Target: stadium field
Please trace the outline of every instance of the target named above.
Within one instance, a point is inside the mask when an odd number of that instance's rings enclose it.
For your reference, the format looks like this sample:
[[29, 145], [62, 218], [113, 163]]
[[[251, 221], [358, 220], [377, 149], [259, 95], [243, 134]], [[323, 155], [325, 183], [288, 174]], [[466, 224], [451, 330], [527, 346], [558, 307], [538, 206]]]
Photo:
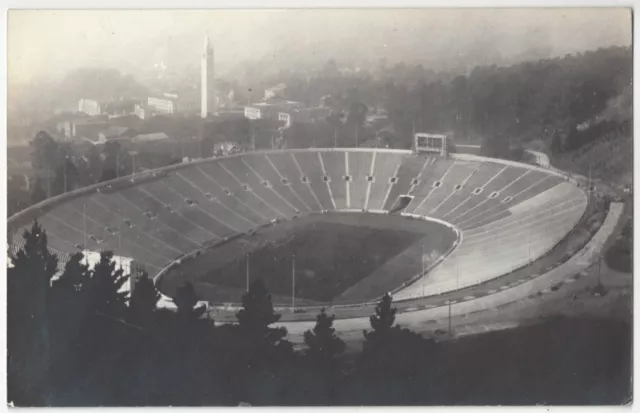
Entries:
[[415, 220], [400, 216], [358, 213], [328, 213], [311, 215], [260, 228], [255, 233], [241, 236], [201, 254], [166, 273], [160, 284], [161, 291], [170, 296], [187, 280], [193, 283], [200, 299], [214, 303], [238, 303], [247, 287], [247, 261], [249, 261], [249, 280], [262, 279], [271, 293], [276, 304], [291, 304], [293, 283], [292, 275], [295, 267], [295, 295], [297, 305], [313, 305], [363, 302], [375, 299], [408, 281], [421, 272], [423, 251], [425, 267], [450, 249], [456, 239], [455, 231], [436, 222]]

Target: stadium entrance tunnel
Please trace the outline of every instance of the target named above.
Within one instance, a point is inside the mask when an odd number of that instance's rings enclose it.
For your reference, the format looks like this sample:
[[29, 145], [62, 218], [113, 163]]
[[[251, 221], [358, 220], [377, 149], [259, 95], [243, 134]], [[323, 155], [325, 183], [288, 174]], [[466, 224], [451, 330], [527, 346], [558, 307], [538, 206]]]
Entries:
[[434, 265], [451, 250], [457, 241], [457, 233], [450, 227], [438, 222], [395, 215], [352, 213], [327, 213], [309, 215], [263, 227], [252, 233], [242, 235], [212, 247], [170, 269], [158, 281], [159, 290], [170, 297], [187, 281], [192, 283], [200, 300], [216, 303], [240, 303], [248, 283], [260, 278], [269, 289], [275, 305], [291, 305], [295, 278], [295, 306], [355, 304], [372, 301], [387, 293], [407, 285], [422, 275], [422, 271]]

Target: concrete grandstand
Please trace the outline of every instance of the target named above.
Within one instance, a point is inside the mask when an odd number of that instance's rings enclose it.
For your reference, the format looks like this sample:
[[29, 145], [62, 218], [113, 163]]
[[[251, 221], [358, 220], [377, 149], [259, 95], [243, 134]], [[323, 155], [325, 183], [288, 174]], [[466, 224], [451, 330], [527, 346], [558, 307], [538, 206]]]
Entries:
[[464, 154], [453, 154], [445, 158], [438, 155], [416, 154], [410, 151], [354, 148], [350, 149], [313, 149], [255, 152], [176, 165], [88, 187], [47, 200], [16, 215], [9, 220], [10, 248], [20, 248], [21, 234], [35, 218], [46, 228], [50, 248], [61, 256], [61, 265], [69, 255], [77, 252], [109, 250], [146, 268], [151, 274], [159, 274], [200, 250], [268, 225], [315, 213], [340, 212], [391, 214], [439, 222], [455, 230], [458, 237], [454, 247], [423, 272], [411, 267], [411, 280], [393, 290], [394, 300], [398, 301], [442, 294], [486, 282], [518, 269], [546, 254], [571, 231], [585, 212], [588, 200], [585, 193], [561, 173], [531, 165]]

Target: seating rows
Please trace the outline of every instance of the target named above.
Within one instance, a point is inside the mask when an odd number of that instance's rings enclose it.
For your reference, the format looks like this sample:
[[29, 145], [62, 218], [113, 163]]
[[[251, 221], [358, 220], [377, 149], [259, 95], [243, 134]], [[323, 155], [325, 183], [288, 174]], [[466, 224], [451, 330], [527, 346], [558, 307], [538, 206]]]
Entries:
[[[536, 169], [482, 159], [475, 160], [416, 155], [407, 152], [378, 150], [307, 150], [255, 153], [201, 162], [169, 170], [161, 178], [108, 191], [93, 192], [57, 205], [38, 218], [49, 234], [51, 247], [62, 254], [70, 254], [85, 249], [97, 251], [107, 249], [158, 270], [173, 260], [209, 242], [221, 240], [277, 220], [285, 220], [312, 212], [349, 209], [379, 211], [389, 211], [396, 207], [399, 196], [408, 195], [413, 198], [403, 212], [438, 218], [453, 224], [461, 231], [463, 241], [449, 257], [424, 279], [429, 285], [427, 292], [433, 293], [451, 287], [451, 274], [454, 269], [465, 272], [464, 282], [484, 280], [511, 270], [545, 252], [568, 232], [580, 217], [586, 202], [582, 191], [558, 176]], [[483, 266], [481, 256], [491, 250], [492, 260]], [[400, 297], [414, 294], [421, 286], [401, 291]]]
[[367, 191], [370, 186], [369, 176], [372, 176], [372, 167], [373, 157], [371, 152], [345, 152], [348, 163], [348, 174], [351, 178], [347, 183], [349, 190], [349, 201], [348, 205], [350, 209], [357, 209], [361, 210], [365, 208]]
[[382, 153], [374, 153], [374, 159], [373, 182], [371, 182], [368, 196], [366, 197], [367, 203], [364, 209], [379, 210], [384, 210], [385, 201], [392, 188], [397, 186], [391, 182], [392, 178], [396, 177], [403, 158], [395, 154], [380, 152]]
[[324, 172], [330, 179], [329, 185], [334, 204], [336, 209], [348, 209], [347, 198], [347, 190], [348, 182], [345, 181], [347, 152], [330, 152], [322, 153], [318, 153], [322, 163]]

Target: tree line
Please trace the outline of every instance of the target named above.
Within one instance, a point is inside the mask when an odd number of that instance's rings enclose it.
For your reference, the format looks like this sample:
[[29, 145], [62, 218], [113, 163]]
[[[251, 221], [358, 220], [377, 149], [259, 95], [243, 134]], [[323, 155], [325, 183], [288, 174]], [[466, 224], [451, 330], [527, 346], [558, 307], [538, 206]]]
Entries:
[[[344, 387], [349, 385], [382, 386], [392, 377], [396, 386], [410, 384], [420, 373], [423, 358], [427, 357], [430, 342], [418, 335], [394, 325], [395, 313], [390, 295], [384, 297], [371, 317], [371, 331], [364, 332], [365, 346], [354, 364], [345, 364], [342, 357], [347, 345], [337, 336], [333, 325], [334, 317], [321, 310], [314, 327], [304, 333], [305, 350], [297, 353], [287, 337], [287, 328], [274, 326], [281, 317], [274, 310], [270, 295], [261, 279], [254, 281], [242, 299], [242, 307], [237, 314], [237, 323], [217, 325], [210, 317], [202, 318], [206, 308], [197, 306], [198, 300], [192, 284], [186, 282], [177, 292], [173, 300], [177, 308], [176, 312], [156, 307], [161, 295], [144, 269], [136, 271], [131, 294], [123, 287], [132, 277], [118, 267], [111, 252], [102, 252], [99, 260], [92, 268], [81, 253], [75, 253], [60, 271], [57, 256], [48, 250], [46, 231], [35, 221], [30, 230], [25, 230], [23, 248], [10, 256], [11, 265], [8, 271], [8, 347], [9, 399], [18, 405], [160, 405], [315, 404], [327, 405], [344, 403]], [[405, 347], [401, 353], [393, 349], [399, 345]]]
[[[630, 119], [630, 89], [632, 74], [632, 53], [630, 47], [610, 47], [556, 58], [531, 61], [504, 67], [494, 65], [474, 67], [468, 74], [430, 73], [418, 66], [399, 65], [380, 74], [373, 74], [366, 70], [350, 74], [341, 74], [330, 64], [316, 76], [304, 77], [285, 71], [273, 81], [287, 83], [286, 97], [294, 100], [324, 102], [337, 111], [348, 112], [353, 105], [365, 105], [369, 113], [378, 108], [386, 109], [393, 133], [392, 147], [410, 148], [414, 131], [452, 133], [459, 142], [481, 139], [498, 141], [488, 145], [493, 147], [522, 145], [534, 140], [540, 140], [558, 150], [574, 150], [596, 138], [602, 131], [590, 139], [579, 133], [582, 124], [599, 125], [606, 131]], [[494, 151], [487, 148], [487, 155]]]
[[[57, 257], [48, 250], [46, 231], [36, 222], [24, 234], [24, 247], [11, 255], [7, 276], [7, 339], [8, 401], [19, 406], [143, 406], [332, 405], [555, 404], [597, 404], [620, 403], [630, 400], [630, 324], [613, 320], [554, 318], [531, 326], [459, 340], [438, 342], [398, 326], [391, 296], [385, 294], [369, 319], [370, 328], [361, 335], [362, 350], [350, 348], [335, 332], [334, 317], [321, 310], [314, 326], [303, 334], [304, 346], [297, 352], [285, 328], [274, 324], [280, 320], [264, 282], [257, 280], [248, 288], [234, 324], [220, 324], [205, 315], [192, 285], [186, 282], [173, 297], [177, 311], [157, 307], [160, 295], [144, 269], [126, 273], [116, 263], [111, 252], [103, 252], [92, 268], [78, 252], [59, 270]], [[130, 294], [123, 288], [128, 281], [134, 285]]]

